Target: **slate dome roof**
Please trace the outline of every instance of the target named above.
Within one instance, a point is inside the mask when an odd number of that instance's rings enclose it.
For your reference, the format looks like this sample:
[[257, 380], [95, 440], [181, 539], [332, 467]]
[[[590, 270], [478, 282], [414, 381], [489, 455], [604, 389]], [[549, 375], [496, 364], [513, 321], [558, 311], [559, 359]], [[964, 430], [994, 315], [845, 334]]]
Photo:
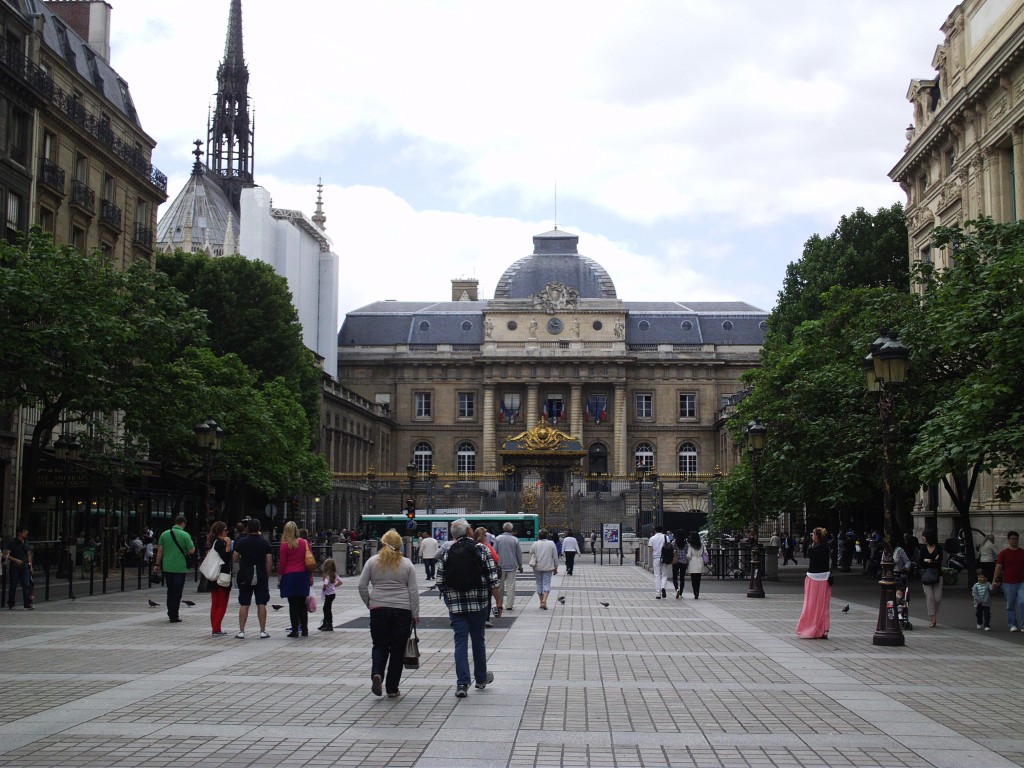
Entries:
[[533, 253], [513, 263], [504, 273], [497, 283], [494, 299], [508, 299], [528, 298], [544, 290], [549, 283], [556, 282], [578, 290], [581, 299], [613, 299], [617, 298], [614, 284], [605, 269], [595, 261], [578, 253], [579, 236], [555, 229], [535, 236]]

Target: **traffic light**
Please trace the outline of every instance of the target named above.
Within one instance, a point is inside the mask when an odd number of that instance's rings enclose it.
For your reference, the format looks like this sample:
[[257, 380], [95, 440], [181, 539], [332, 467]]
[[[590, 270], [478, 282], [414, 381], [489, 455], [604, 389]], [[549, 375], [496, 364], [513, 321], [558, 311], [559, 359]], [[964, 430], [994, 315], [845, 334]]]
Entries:
[[415, 500], [410, 498], [406, 500], [406, 512], [407, 518], [411, 520], [415, 519], [416, 513], [416, 504]]

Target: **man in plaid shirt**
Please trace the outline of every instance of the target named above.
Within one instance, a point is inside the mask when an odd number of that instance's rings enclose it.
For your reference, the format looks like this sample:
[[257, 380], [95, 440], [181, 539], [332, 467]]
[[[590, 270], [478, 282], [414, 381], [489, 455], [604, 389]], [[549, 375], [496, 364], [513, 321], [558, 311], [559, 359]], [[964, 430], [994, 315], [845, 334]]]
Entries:
[[452, 546], [445, 548], [438, 561], [435, 582], [448, 607], [455, 640], [454, 656], [457, 678], [456, 698], [465, 698], [471, 681], [468, 657], [468, 639], [472, 641], [475, 687], [482, 690], [493, 681], [493, 673], [487, 671], [484, 631], [490, 604], [488, 592], [493, 596], [499, 617], [501, 613], [499, 568], [487, 547], [473, 543], [482, 562], [480, 585], [474, 589], [463, 591], [454, 589], [448, 586], [445, 579], [445, 567], [453, 545], [460, 540], [468, 538], [472, 533], [472, 528], [465, 519], [453, 521], [450, 527]]

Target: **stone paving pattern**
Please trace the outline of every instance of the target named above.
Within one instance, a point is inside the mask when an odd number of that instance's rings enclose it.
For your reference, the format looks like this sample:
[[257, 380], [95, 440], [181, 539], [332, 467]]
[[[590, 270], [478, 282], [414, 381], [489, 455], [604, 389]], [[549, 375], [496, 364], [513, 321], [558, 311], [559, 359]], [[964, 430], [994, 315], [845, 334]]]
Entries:
[[993, 633], [975, 632], [968, 600], [948, 594], [935, 630], [911, 607], [916, 626], [902, 649], [871, 645], [877, 610], [877, 587], [838, 578], [828, 641], [799, 640], [793, 632], [802, 602], [802, 570], [787, 567], [780, 582], [766, 582], [767, 599], [747, 599], [745, 582], [706, 582], [700, 600], [654, 600], [651, 574], [634, 566], [597, 565], [582, 557], [574, 576], [556, 575], [548, 612], [539, 610], [529, 574], [521, 575], [515, 612], [488, 631], [489, 664], [496, 682], [463, 700], [455, 699], [451, 633], [436, 593], [423, 585], [420, 670], [404, 673], [401, 699], [376, 698], [369, 693], [369, 632], [353, 579], [347, 579], [335, 604], [336, 632], [286, 639], [287, 611], [270, 612], [271, 639], [259, 640], [253, 610], [244, 642], [234, 638], [237, 610], [233, 599], [224, 627], [232, 633], [215, 639], [209, 632], [209, 596], [185, 589], [197, 605], [183, 609], [183, 623], [167, 622], [161, 589], [40, 603], [35, 611], [0, 611], [0, 676], [5, 704], [0, 710], [0, 766], [99, 768], [105, 767], [404, 766], [411, 768], [737, 766], [1024, 766], [1024, 633], [1007, 633], [1000, 597], [993, 604]]

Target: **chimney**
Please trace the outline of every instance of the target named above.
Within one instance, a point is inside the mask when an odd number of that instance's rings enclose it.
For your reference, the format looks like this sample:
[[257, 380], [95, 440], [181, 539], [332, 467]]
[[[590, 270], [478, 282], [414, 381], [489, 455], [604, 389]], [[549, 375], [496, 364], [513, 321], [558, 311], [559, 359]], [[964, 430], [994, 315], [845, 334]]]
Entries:
[[110, 18], [111, 6], [104, 0], [44, 0], [44, 5], [63, 20], [78, 36], [85, 40], [97, 55], [109, 64], [110, 57]]
[[452, 280], [452, 301], [478, 301], [478, 288], [479, 280], [472, 278], [467, 279], [461, 278]]

